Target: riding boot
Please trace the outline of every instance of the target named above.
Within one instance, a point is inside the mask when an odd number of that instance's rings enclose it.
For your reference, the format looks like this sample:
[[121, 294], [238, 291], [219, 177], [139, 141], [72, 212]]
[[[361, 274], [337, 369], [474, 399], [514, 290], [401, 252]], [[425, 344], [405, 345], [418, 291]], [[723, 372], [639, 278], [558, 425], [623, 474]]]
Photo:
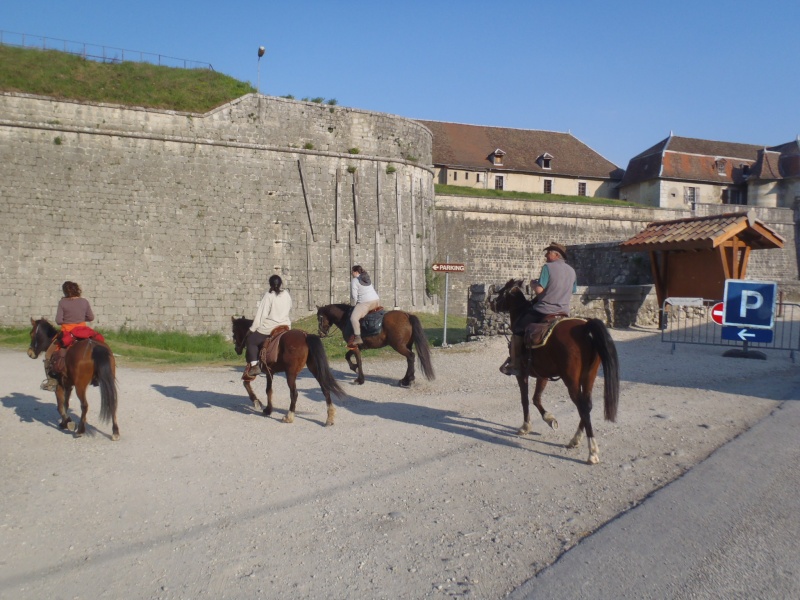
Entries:
[[507, 375], [517, 376], [519, 373], [524, 372], [524, 365], [521, 364], [524, 359], [524, 354], [523, 340], [522, 336], [513, 335], [510, 343], [509, 344], [509, 356], [500, 368], [500, 372]]
[[57, 380], [51, 375], [50, 360], [47, 356], [43, 361], [46, 378], [40, 385], [40, 389], [47, 391], [56, 391], [58, 384]]

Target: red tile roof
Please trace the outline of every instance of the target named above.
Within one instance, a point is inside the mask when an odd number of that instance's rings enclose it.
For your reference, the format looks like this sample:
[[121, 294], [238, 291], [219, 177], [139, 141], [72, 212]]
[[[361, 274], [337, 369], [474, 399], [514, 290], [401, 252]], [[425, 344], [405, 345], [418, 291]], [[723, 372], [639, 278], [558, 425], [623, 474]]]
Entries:
[[785, 242], [784, 238], [750, 213], [740, 212], [709, 216], [688, 218], [668, 221], [657, 221], [649, 224], [644, 230], [619, 245], [625, 251], [689, 250], [715, 248], [736, 235], [745, 241], [753, 249], [781, 248]]
[[[569, 133], [471, 125], [434, 121], [418, 120], [433, 133], [433, 165], [455, 168], [547, 174], [602, 179], [622, 179], [622, 170]], [[552, 154], [551, 169], [544, 169], [538, 160], [546, 153]], [[503, 151], [502, 165], [493, 165], [491, 155], [498, 149]]]

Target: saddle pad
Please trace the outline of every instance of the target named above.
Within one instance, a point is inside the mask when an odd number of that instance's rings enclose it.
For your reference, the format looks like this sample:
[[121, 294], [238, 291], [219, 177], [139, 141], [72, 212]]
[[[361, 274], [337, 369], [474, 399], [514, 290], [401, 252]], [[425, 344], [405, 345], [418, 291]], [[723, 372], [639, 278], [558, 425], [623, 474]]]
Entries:
[[[366, 316], [360, 319], [362, 337], [368, 337], [380, 334], [382, 328], [382, 324], [385, 313], [385, 309], [381, 306], [369, 312]], [[351, 307], [348, 312], [345, 327], [343, 334], [346, 341], [351, 338], [354, 334], [350, 318], [354, 307]]]
[[265, 341], [262, 346], [259, 355], [259, 360], [265, 365], [274, 364], [278, 360], [279, 341], [283, 334], [284, 334], [290, 330], [290, 327], [281, 325], [275, 328], [270, 335]]
[[586, 322], [586, 319], [578, 318], [573, 318], [562, 316], [557, 316], [556, 318], [540, 323], [533, 323], [528, 325], [525, 330], [524, 341], [526, 349], [535, 349], [545, 345], [556, 326], [563, 321], [568, 320], [577, 320]]
[[61, 345], [65, 348], [69, 346], [77, 340], [86, 339], [93, 339], [100, 342], [105, 342], [104, 337], [99, 333], [87, 326], [81, 326], [73, 328], [69, 333], [65, 331], [61, 333], [60, 340]]

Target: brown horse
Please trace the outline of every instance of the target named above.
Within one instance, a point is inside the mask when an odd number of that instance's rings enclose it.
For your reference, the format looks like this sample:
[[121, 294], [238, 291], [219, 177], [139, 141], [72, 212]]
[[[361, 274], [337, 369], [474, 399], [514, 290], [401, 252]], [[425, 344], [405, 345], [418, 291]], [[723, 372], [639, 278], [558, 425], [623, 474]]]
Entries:
[[[74, 386], [81, 404], [81, 416], [75, 436], [80, 437], [85, 433], [88, 404], [86, 397], [86, 389], [89, 384], [100, 387], [101, 401], [100, 419], [104, 422], [112, 421], [112, 440], [117, 441], [120, 436], [116, 414], [118, 401], [115, 374], [115, 361], [114, 356], [107, 344], [91, 339], [86, 339], [72, 343], [67, 350], [65, 360], [66, 373], [57, 377], [58, 384], [56, 392], [58, 412], [61, 416], [59, 428], [74, 431], [75, 426], [68, 414], [70, 396]], [[31, 358], [35, 359], [49, 347], [58, 332], [54, 326], [44, 319], [37, 320], [31, 319], [32, 329], [30, 333], [31, 341], [27, 354]]]
[[[272, 390], [274, 373], [285, 372], [290, 392], [290, 409], [282, 421], [286, 423], [293, 423], [298, 395], [295, 379], [306, 365], [320, 385], [327, 404], [327, 419], [325, 425], [330, 426], [334, 425], [335, 409], [331, 399], [331, 392], [341, 399], [346, 395], [335, 379], [330, 368], [324, 347], [319, 337], [300, 330], [289, 330], [280, 337], [277, 362], [269, 365], [261, 364], [261, 368], [267, 375], [267, 405], [265, 409], [251, 388], [250, 381], [242, 381], [255, 408], [263, 411], [264, 415], [269, 416], [273, 413]], [[241, 355], [246, 343], [246, 339], [253, 321], [244, 317], [236, 318], [232, 316], [232, 329], [236, 354]]]
[[[528, 376], [536, 377], [536, 384], [533, 402], [546, 422], [555, 430], [559, 425], [553, 416], [542, 407], [541, 397], [549, 379], [562, 379], [580, 416], [579, 427], [566, 448], [578, 447], [585, 429], [589, 448], [588, 464], [599, 463], [598, 449], [594, 436], [590, 415], [592, 407], [592, 390], [599, 367], [602, 363], [604, 374], [604, 418], [612, 422], [616, 420], [619, 392], [619, 364], [615, 346], [604, 323], [600, 319], [587, 319], [566, 319], [558, 323], [544, 346], [525, 350], [525, 358], [529, 367], [527, 372], [517, 376], [524, 416], [524, 423], [517, 433], [523, 436], [531, 431], [528, 401]], [[529, 309], [532, 303], [526, 297], [522, 289], [522, 280], [511, 279], [497, 292], [497, 296], [489, 303], [496, 312], [509, 312], [511, 324]]]
[[[383, 319], [381, 330], [377, 335], [365, 335], [362, 330], [363, 344], [357, 348], [348, 350], [345, 357], [351, 370], [357, 373], [356, 384], [364, 384], [364, 379], [360, 349], [376, 349], [389, 345], [407, 359], [407, 370], [405, 376], [399, 382], [400, 387], [409, 388], [415, 379], [415, 355], [411, 348], [415, 347], [424, 376], [429, 380], [436, 379], [431, 361], [429, 345], [420, 321], [416, 316], [403, 311], [396, 310], [387, 312]], [[317, 308], [319, 334], [322, 338], [329, 335], [331, 325], [335, 325], [341, 330], [344, 338], [349, 323], [350, 305], [344, 304], [333, 304]], [[351, 360], [355, 356], [355, 363]]]

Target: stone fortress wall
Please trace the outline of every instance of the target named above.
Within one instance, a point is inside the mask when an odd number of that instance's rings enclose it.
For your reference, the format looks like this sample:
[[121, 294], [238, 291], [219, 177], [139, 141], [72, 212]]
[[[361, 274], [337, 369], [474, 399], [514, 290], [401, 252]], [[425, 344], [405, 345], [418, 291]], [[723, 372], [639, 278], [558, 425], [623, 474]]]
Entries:
[[425, 266], [430, 264], [435, 247], [434, 206], [430, 132], [418, 122], [390, 115], [250, 94], [202, 115], [178, 112], [56, 100], [4, 92], [0, 96], [0, 303], [0, 325], [21, 327], [32, 316], [53, 318], [63, 280], [78, 281], [95, 308], [97, 327], [229, 333], [231, 315], [252, 316], [273, 272], [281, 274], [294, 299], [294, 319], [314, 312], [317, 305], [349, 301], [350, 266], [358, 262], [370, 271], [386, 307], [420, 312], [439, 310], [435, 300], [425, 294]]

